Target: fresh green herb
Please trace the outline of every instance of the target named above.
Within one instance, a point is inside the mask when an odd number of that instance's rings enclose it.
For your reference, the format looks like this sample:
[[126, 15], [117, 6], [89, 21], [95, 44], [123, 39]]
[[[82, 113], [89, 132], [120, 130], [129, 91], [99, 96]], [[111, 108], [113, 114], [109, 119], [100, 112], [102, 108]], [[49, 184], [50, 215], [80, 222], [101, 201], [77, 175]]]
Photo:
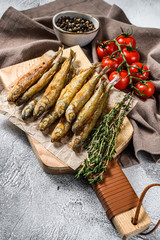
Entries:
[[90, 184], [91, 184], [96, 181], [102, 182], [104, 172], [107, 170], [108, 163], [113, 159], [113, 155], [117, 152], [115, 150], [117, 137], [121, 129], [123, 122], [124, 119], [130, 107], [131, 102], [133, 95], [129, 94], [127, 94], [123, 99], [123, 100], [118, 103], [108, 114], [104, 116], [104, 118], [100, 123], [98, 127], [93, 130], [88, 139], [88, 144], [86, 145], [87, 153], [87, 159], [85, 159], [83, 164], [81, 168], [79, 170], [76, 176], [78, 179], [82, 174], [86, 179], [87, 177]]

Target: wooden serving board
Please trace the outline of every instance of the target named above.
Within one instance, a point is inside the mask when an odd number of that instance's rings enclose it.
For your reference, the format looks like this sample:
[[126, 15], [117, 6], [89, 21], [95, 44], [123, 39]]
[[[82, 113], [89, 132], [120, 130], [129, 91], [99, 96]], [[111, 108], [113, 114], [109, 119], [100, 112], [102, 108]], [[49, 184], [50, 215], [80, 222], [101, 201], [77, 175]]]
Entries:
[[[126, 204], [133, 206], [113, 216], [111, 220], [114, 225], [119, 233], [122, 239], [127, 239], [131, 237], [136, 235], [144, 230], [149, 227], [151, 222], [143, 207], [141, 208], [139, 221], [136, 226], [131, 223], [131, 219], [135, 213], [135, 209], [136, 203], [132, 204], [135, 198], [137, 202], [137, 197], [134, 191], [126, 177], [121, 169], [115, 160], [109, 163], [110, 167], [107, 171], [107, 175], [104, 179], [103, 183], [92, 186], [104, 207], [107, 213], [111, 214], [113, 210], [119, 212], [119, 207], [122, 209], [126, 209]], [[52, 154], [43, 147], [40, 143], [30, 136], [28, 134], [28, 138], [35, 153], [38, 158], [41, 165], [46, 172], [52, 174], [61, 174], [72, 173], [75, 171], [66, 164]], [[17, 64], [0, 70], [0, 79], [4, 87], [4, 88], [8, 89], [11, 84], [13, 84], [16, 79], [22, 75], [23, 75], [33, 67], [33, 65], [37, 64], [46, 59], [51, 54], [48, 52], [41, 57]], [[118, 137], [117, 145], [116, 147], [117, 155], [125, 149], [131, 139], [133, 134], [133, 130], [132, 126], [126, 117], [122, 129]], [[72, 48], [77, 54], [77, 64], [84, 68], [89, 67], [91, 64], [79, 46], [76, 46]], [[69, 49], [65, 49], [64, 54], [66, 57], [69, 53]], [[109, 188], [108, 184], [112, 184], [113, 188]], [[120, 205], [118, 207], [119, 201]], [[114, 206], [114, 209], [111, 208]]]
[[[30, 136], [28, 134], [28, 138], [35, 153], [38, 158], [41, 165], [46, 172], [52, 174], [62, 174], [71, 173], [75, 172], [75, 171], [43, 147], [40, 143]], [[5, 68], [0, 70], [0, 79], [4, 87], [4, 88], [8, 89], [16, 80], [18, 78], [23, 75], [30, 70], [30, 69], [34, 67], [32, 66], [38, 64], [54, 53], [51, 51], [49, 51], [40, 57]], [[128, 119], [129, 118], [125, 118], [123, 128], [118, 137], [116, 150], [117, 154], [117, 155], [123, 151], [126, 147], [131, 139], [133, 134], [133, 128], [131, 124]], [[75, 64], [80, 67], [82, 68], [86, 68], [90, 66], [91, 64], [90, 62], [82, 50], [79, 46], [75, 46], [71, 48], [76, 52], [76, 59]], [[70, 48], [64, 50], [64, 57], [65, 57], [69, 55]]]

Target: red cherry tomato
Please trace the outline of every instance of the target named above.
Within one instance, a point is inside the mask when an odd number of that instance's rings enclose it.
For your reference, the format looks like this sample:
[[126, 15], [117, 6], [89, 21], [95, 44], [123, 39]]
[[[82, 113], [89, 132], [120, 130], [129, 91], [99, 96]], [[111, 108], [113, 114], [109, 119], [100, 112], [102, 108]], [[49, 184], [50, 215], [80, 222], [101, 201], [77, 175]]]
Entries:
[[[135, 39], [131, 36], [129, 36], [125, 37], [124, 35], [120, 35], [117, 39], [118, 43], [121, 44], [129, 46], [133, 45], [132, 46], [134, 49], [136, 47], [136, 43]], [[121, 49], [125, 48], [127, 46], [121, 46]]]
[[[128, 72], [125, 70], [121, 70], [121, 72], [119, 74], [121, 78], [120, 78], [119, 82], [114, 85], [114, 87], [120, 90], [123, 90], [124, 89], [129, 85], [130, 79], [128, 75]], [[112, 81], [117, 75], [119, 73], [115, 71], [113, 72], [109, 75], [109, 81]]]
[[102, 60], [102, 64], [101, 67], [104, 68], [106, 66], [110, 66], [111, 70], [107, 73], [109, 74], [118, 68], [119, 64], [118, 60], [115, 58], [105, 57], [107, 58], [103, 58]]
[[140, 58], [140, 57], [139, 53], [135, 50], [129, 50], [126, 48], [125, 47], [122, 51], [128, 64], [131, 65], [132, 63], [139, 62]]
[[97, 48], [97, 54], [99, 59], [101, 60], [105, 57], [112, 54], [114, 52], [118, 50], [118, 49], [117, 45], [113, 42], [112, 42], [105, 41], [101, 43]]
[[123, 61], [123, 57], [122, 56], [118, 56], [117, 58], [116, 56], [117, 62], [118, 60], [119, 66]]
[[[147, 66], [142, 64], [143, 63], [137, 62], [135, 63], [133, 63], [130, 68], [130, 72], [133, 77], [139, 78], [143, 80], [144, 80], [148, 79], [149, 75], [149, 72]], [[132, 79], [134, 83], [140, 82], [137, 80], [139, 79], [134, 79], [134, 78]], [[138, 67], [139, 69], [136, 68]]]
[[[147, 85], [141, 83], [137, 83], [135, 86], [136, 89], [135, 88], [135, 93], [140, 97], [144, 99], [151, 97], [154, 93], [155, 92], [155, 88], [153, 83], [149, 81], [146, 82]], [[139, 90], [137, 92], [136, 88], [137, 89]], [[144, 95], [141, 95], [142, 94]]]

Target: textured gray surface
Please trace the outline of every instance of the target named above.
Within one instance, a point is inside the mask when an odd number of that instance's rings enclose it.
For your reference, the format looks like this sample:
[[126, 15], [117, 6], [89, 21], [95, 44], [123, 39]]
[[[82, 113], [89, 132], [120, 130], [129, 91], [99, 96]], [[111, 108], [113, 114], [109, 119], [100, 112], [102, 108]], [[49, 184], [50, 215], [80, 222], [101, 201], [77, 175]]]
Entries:
[[[0, 134], [1, 138], [0, 143], [0, 239], [5, 240], [26, 240], [30, 239], [35, 240], [79, 240], [88, 239], [97, 240], [99, 239], [104, 240], [108, 239], [112, 240], [116, 240], [120, 239], [116, 231], [108, 220], [102, 207], [94, 192], [85, 180], [76, 180], [73, 175], [52, 176], [44, 173], [37, 160], [24, 133], [8, 121], [4, 116], [0, 115]], [[108, 3], [115, 3], [125, 10], [129, 19], [136, 25], [143, 26], [160, 27], [158, 9], [160, 9], [160, 3], [158, 0], [150, 1], [108, 0]], [[148, 184], [160, 182], [160, 165], [154, 163], [150, 157], [143, 154], [141, 157], [141, 164], [125, 169], [124, 172], [138, 195], [139, 196], [142, 191]], [[149, 191], [144, 201], [144, 207], [151, 218], [154, 225], [160, 217], [160, 188], [157, 187]], [[4, 0], [0, 0], [0, 17], [10, 5], [20, 10], [30, 8], [50, 2], [49, 0]], [[160, 227], [157, 231], [147, 237], [138, 236], [131, 239], [137, 239], [160, 240]]]

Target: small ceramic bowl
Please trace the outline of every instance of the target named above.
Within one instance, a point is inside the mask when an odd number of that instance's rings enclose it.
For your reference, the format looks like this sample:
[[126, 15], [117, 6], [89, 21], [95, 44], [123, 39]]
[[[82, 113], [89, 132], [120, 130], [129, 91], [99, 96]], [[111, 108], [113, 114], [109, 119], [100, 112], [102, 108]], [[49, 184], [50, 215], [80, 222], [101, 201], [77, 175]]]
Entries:
[[[64, 44], [68, 46], [80, 45], [82, 47], [88, 44], [94, 39], [98, 32], [99, 28], [99, 23], [97, 19], [87, 14], [85, 14], [73, 11], [64, 11], [57, 14], [53, 17], [53, 27], [56, 35], [59, 40]], [[80, 18], [84, 18], [90, 21], [94, 24], [95, 29], [91, 31], [82, 33], [72, 32], [65, 31], [56, 25], [57, 20], [62, 16], [66, 16]]]

